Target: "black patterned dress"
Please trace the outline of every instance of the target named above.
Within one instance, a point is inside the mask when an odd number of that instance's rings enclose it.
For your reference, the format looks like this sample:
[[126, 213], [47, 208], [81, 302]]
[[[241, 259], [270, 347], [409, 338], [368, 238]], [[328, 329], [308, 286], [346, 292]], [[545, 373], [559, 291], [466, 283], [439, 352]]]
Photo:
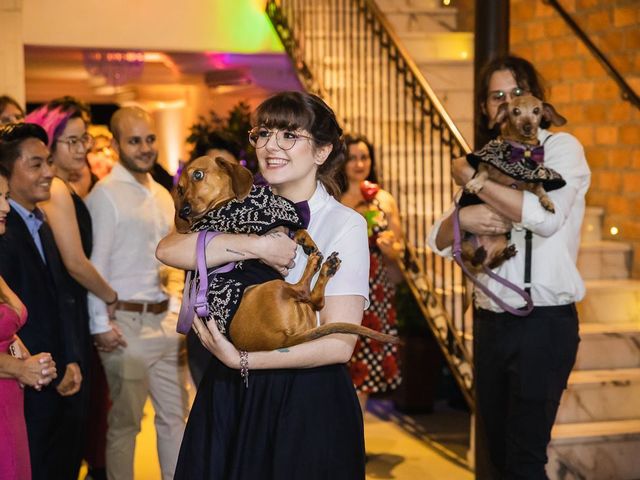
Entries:
[[[370, 260], [369, 285], [370, 293], [370, 307], [364, 312], [362, 325], [386, 334], [397, 335], [395, 296], [396, 292], [395, 284], [390, 280], [382, 252], [377, 245], [376, 240], [379, 233], [388, 228], [384, 212], [380, 207], [376, 192], [375, 196], [369, 200], [365, 199], [361, 205], [364, 209], [358, 207], [357, 210], [364, 215], [367, 220], [369, 238]], [[358, 392], [367, 394], [387, 391], [395, 389], [401, 382], [401, 372], [400, 372], [397, 346], [387, 343], [382, 343], [369, 338], [359, 337], [349, 364], [349, 368], [353, 383]]]

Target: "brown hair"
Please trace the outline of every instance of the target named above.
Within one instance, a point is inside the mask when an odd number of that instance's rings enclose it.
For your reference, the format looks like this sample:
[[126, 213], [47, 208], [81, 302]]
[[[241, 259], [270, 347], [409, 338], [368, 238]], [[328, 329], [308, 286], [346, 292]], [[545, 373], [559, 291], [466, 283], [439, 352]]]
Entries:
[[320, 147], [328, 145], [332, 145], [332, 150], [323, 164], [318, 167], [317, 178], [332, 196], [339, 198], [340, 190], [338, 179], [345, 155], [346, 150], [343, 138], [343, 132], [332, 109], [318, 96], [302, 92], [289, 91], [275, 94], [260, 104], [254, 114], [254, 124], [263, 127], [293, 130], [302, 129], [310, 133], [316, 146]]

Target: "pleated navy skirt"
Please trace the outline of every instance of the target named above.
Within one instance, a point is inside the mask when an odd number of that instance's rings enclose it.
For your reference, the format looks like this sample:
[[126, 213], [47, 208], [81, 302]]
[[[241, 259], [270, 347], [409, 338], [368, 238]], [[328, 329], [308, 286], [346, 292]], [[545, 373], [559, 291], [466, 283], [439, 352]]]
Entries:
[[351, 378], [345, 365], [333, 365], [309, 369], [250, 370], [249, 387], [245, 387], [238, 370], [229, 369], [214, 358], [200, 385], [189, 418], [181, 447], [175, 476], [177, 480], [332, 480], [360, 480], [365, 478], [365, 454], [362, 416]]

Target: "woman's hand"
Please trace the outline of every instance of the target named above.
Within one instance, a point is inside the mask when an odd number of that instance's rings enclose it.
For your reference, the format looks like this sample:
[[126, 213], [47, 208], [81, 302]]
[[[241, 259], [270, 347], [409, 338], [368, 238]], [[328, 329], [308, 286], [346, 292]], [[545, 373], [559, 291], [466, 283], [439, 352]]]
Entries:
[[297, 243], [290, 238], [286, 233], [286, 229], [277, 228], [262, 236], [256, 237], [255, 245], [252, 249], [252, 253], [263, 262], [273, 268], [284, 276], [288, 274], [289, 270], [295, 266], [294, 259], [296, 255]]
[[508, 233], [512, 228], [512, 222], [498, 213], [488, 205], [484, 204], [478, 204], [461, 208], [459, 212], [460, 224], [462, 230], [478, 235], [496, 235]]
[[376, 242], [382, 253], [386, 258], [393, 261], [397, 261], [401, 258], [403, 250], [403, 246], [401, 241], [392, 230], [386, 230], [379, 233], [377, 237]]
[[451, 174], [454, 179], [455, 183], [459, 186], [463, 186], [470, 181], [475, 173], [475, 169], [467, 162], [466, 157], [460, 157], [453, 160], [451, 170]]
[[199, 317], [195, 316], [192, 328], [198, 336], [203, 346], [229, 368], [240, 369], [240, 356], [238, 351], [233, 345], [218, 329], [214, 322], [208, 322], [212, 325], [210, 329]]
[[57, 377], [57, 371], [55, 362], [50, 353], [40, 353], [36, 355], [29, 356], [23, 360], [17, 379], [21, 384], [30, 386], [39, 391]]

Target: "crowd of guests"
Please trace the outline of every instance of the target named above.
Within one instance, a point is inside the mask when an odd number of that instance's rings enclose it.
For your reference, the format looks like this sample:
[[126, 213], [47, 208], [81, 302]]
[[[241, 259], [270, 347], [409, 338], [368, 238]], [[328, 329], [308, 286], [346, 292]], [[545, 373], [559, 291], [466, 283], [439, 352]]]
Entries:
[[[189, 410], [183, 337], [175, 333], [185, 270], [194, 270], [196, 234], [178, 234], [173, 228], [172, 178], [159, 167], [156, 130], [151, 115], [139, 107], [122, 107], [111, 116], [111, 147], [118, 160], [98, 183], [87, 158], [96, 140], [87, 132], [91, 122], [89, 107], [73, 97], [57, 98], [26, 115], [18, 103], [3, 95], [0, 104], [0, 194], [0, 403], [0, 470], [4, 479], [76, 479], [84, 458], [91, 478], [132, 479], [135, 442], [147, 397], [153, 402], [160, 465], [163, 479], [364, 478], [365, 458], [363, 416], [369, 394], [394, 390], [402, 380], [397, 347], [347, 335], [332, 335], [301, 345], [269, 352], [239, 352], [221, 332], [197, 319], [187, 339], [189, 368], [198, 392]], [[589, 173], [579, 142], [564, 133], [547, 142], [548, 160], [568, 182], [556, 195], [557, 213], [545, 213], [524, 193], [489, 183], [479, 196], [486, 202], [459, 213], [464, 230], [481, 234], [510, 232], [516, 243], [526, 229], [533, 231], [535, 248], [546, 248], [536, 235], [568, 254], [553, 265], [575, 273], [571, 278], [536, 270], [531, 280], [535, 310], [529, 320], [514, 322], [489, 301], [477, 293], [474, 332], [479, 421], [487, 441], [495, 479], [528, 471], [526, 478], [544, 478], [545, 451], [559, 398], [576, 355], [578, 322], [573, 305], [585, 292], [575, 266], [575, 245], [568, 240], [579, 231]], [[329, 284], [319, 322], [359, 322], [385, 333], [396, 334], [395, 285], [403, 279], [399, 263], [405, 247], [399, 212], [393, 197], [378, 185], [373, 147], [364, 136], [345, 136], [331, 108], [315, 95], [286, 91], [268, 98], [256, 110], [250, 137], [259, 164], [261, 181], [294, 203], [306, 203], [311, 215], [307, 228], [325, 257], [337, 250], [343, 263]], [[263, 237], [221, 233], [206, 248], [209, 268], [255, 257], [280, 272], [288, 282], [298, 282], [305, 267], [303, 252], [288, 235], [278, 232]], [[536, 70], [524, 59], [509, 56], [486, 67], [479, 104], [487, 125], [500, 104], [526, 91], [545, 98]], [[192, 158], [211, 154], [239, 162], [240, 149], [226, 137], [215, 135], [196, 144]], [[563, 350], [562, 363], [530, 361], [512, 379], [510, 359], [498, 356], [504, 342], [525, 356], [537, 347], [550, 360]], [[450, 212], [437, 222], [429, 239], [433, 251], [450, 256], [453, 239]], [[530, 322], [543, 325], [558, 341], [551, 345], [522, 343]], [[465, 159], [457, 159], [452, 173], [462, 185], [474, 174]], [[504, 196], [511, 196], [518, 209], [504, 207]], [[237, 371], [252, 375], [248, 388]], [[537, 382], [521, 384], [523, 374]], [[563, 286], [549, 283], [565, 277]]]

